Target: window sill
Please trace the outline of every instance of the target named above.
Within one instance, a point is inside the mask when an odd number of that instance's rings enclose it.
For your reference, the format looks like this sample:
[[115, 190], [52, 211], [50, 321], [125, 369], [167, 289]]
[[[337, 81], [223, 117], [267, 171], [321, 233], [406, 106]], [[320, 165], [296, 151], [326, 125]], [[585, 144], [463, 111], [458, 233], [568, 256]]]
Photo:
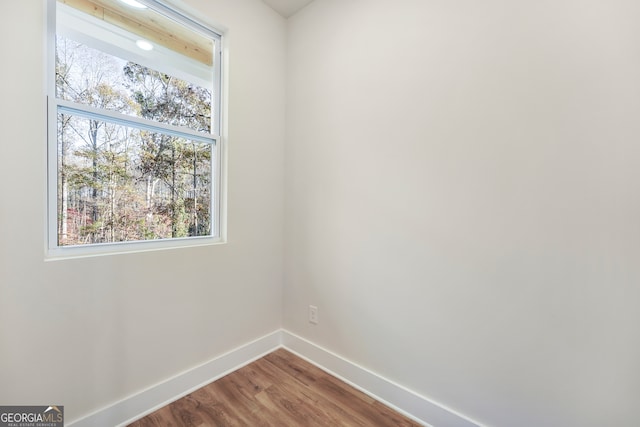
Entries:
[[53, 248], [49, 248], [46, 252], [45, 261], [55, 261], [103, 256], [122, 255], [127, 254], [168, 250], [186, 248], [209, 246], [214, 246], [225, 244], [227, 241], [219, 237], [190, 237], [190, 238], [129, 242], [111, 243], [87, 245], [66, 246]]

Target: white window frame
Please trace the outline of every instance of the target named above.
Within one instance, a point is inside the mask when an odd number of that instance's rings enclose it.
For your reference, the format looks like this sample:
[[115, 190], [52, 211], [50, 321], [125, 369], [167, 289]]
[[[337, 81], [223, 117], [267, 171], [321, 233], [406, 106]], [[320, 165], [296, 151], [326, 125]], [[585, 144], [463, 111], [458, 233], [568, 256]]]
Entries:
[[[162, 0], [137, 0], [142, 4], [214, 40], [213, 92], [211, 105], [214, 112], [211, 125], [211, 133], [205, 134], [180, 127], [132, 116], [57, 99], [55, 81], [57, 20], [56, 15], [57, 0], [47, 0], [47, 50], [46, 73], [47, 97], [47, 199], [46, 260], [51, 260], [169, 249], [210, 245], [226, 243], [226, 200], [225, 187], [226, 144], [223, 133], [226, 87], [223, 71], [225, 68], [223, 64], [223, 32]], [[140, 129], [153, 130], [196, 141], [210, 143], [212, 147], [212, 199], [210, 209], [212, 227], [211, 235], [136, 241], [59, 246], [57, 225], [58, 219], [58, 166], [57, 115], [60, 110], [67, 111], [79, 116], [104, 119], [110, 122]]]

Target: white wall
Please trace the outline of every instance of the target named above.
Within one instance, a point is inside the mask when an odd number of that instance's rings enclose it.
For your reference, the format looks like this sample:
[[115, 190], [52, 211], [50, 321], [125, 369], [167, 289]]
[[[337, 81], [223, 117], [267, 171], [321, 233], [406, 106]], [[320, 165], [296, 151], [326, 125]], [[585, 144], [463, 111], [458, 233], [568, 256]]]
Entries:
[[[289, 20], [285, 220], [285, 328], [409, 388], [490, 426], [553, 427], [638, 426], [637, 402], [640, 398], [640, 87], [640, 3], [626, 0], [554, 0], [532, 1], [485, 0], [317, 0]], [[307, 305], [319, 306], [320, 324], [314, 327], [307, 322]]]
[[283, 244], [283, 178], [285, 55], [286, 21], [258, 0], [189, 0], [184, 3], [202, 17], [228, 26], [230, 58], [228, 245], [50, 262], [44, 262], [45, 175], [44, 0], [1, 2], [0, 49], [3, 57], [0, 78], [2, 88], [0, 195], [0, 404], [43, 404], [56, 403], [65, 405], [66, 418], [69, 422], [281, 327]]

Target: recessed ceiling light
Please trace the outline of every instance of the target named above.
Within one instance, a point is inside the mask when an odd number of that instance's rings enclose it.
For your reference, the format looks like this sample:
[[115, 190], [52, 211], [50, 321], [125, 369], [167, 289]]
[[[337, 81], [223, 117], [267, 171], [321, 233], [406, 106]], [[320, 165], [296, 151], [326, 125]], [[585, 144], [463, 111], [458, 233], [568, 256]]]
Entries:
[[140, 9], [145, 9], [148, 7], [147, 6], [135, 0], [120, 0], [121, 2], [126, 4], [132, 7]]
[[151, 51], [154, 47], [153, 44], [146, 40], [138, 40], [137, 39], [136, 44], [140, 49], [147, 51]]

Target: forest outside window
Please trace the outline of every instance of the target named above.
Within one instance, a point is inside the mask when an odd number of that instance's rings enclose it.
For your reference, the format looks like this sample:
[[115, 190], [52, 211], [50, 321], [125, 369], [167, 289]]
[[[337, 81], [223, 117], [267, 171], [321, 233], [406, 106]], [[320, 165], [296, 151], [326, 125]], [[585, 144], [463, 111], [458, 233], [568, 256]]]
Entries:
[[172, 9], [166, 4], [157, 0], [50, 0], [49, 122], [48, 138], [49, 142], [49, 251], [54, 255], [126, 250], [174, 245], [189, 245], [217, 241], [220, 235], [221, 141], [220, 137], [221, 37], [216, 31]]

